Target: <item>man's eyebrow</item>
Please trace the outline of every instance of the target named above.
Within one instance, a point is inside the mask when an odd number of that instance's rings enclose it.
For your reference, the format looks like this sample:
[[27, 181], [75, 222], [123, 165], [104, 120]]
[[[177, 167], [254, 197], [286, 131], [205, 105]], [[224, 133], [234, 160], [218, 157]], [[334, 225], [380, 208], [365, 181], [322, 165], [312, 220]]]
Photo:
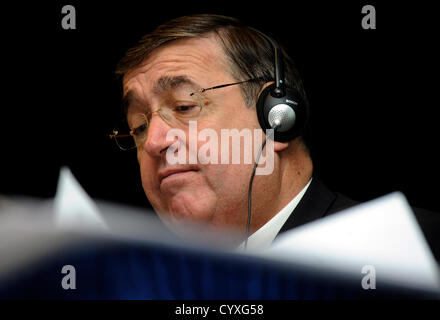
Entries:
[[[159, 94], [164, 91], [172, 90], [185, 85], [188, 85], [192, 87], [196, 90], [197, 86], [193, 80], [188, 77], [184, 75], [172, 76], [165, 76], [160, 77], [157, 81], [154, 86], [154, 90], [155, 94]], [[121, 105], [123, 110], [126, 115], [128, 110], [133, 103], [139, 100], [136, 95], [134, 91], [129, 90], [123, 97], [121, 100]]]
[[188, 77], [186, 75], [170, 76], [164, 75], [166, 76], [161, 76], [157, 81], [154, 87], [155, 94], [156, 93], [160, 93], [160, 92], [178, 88], [179, 87], [184, 85], [188, 85], [194, 87], [192, 88], [196, 88], [196, 84]]

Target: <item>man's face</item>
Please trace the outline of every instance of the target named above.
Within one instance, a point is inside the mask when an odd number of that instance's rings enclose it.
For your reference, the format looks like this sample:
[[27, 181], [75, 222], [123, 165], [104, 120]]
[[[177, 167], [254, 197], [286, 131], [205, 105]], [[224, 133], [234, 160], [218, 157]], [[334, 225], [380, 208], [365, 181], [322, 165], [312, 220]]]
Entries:
[[[143, 188], [154, 209], [167, 224], [182, 220], [205, 222], [215, 226], [244, 227], [247, 216], [247, 190], [253, 164], [243, 164], [242, 157], [239, 164], [168, 164], [166, 154], [173, 141], [167, 141], [167, 132], [174, 127], [162, 119], [157, 113], [153, 113], [149, 126], [147, 140], [137, 149], [137, 156], [140, 167]], [[156, 49], [142, 65], [124, 76], [124, 96], [129, 92], [135, 102], [130, 104], [127, 115], [128, 123], [133, 115], [141, 112], [156, 111], [173, 92], [187, 92], [238, 81], [229, 74], [226, 59], [220, 46], [213, 37], [178, 40]], [[197, 132], [207, 128], [215, 130], [220, 138], [222, 129], [239, 129], [247, 128], [253, 130], [259, 127], [255, 109], [246, 106], [240, 90], [240, 85], [204, 92], [203, 97], [204, 104], [200, 116], [197, 120]], [[189, 135], [186, 127], [186, 146], [189, 156]], [[206, 142], [197, 141], [197, 150]]]

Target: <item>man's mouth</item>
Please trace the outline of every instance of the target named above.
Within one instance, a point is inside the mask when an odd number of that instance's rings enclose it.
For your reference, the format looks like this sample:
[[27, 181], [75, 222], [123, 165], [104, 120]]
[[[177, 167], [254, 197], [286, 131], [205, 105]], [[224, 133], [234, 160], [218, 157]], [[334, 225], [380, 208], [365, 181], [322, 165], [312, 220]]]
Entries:
[[160, 171], [158, 175], [159, 179], [159, 183], [162, 183], [163, 180], [172, 178], [184, 175], [185, 173], [192, 172], [196, 172], [197, 170], [196, 168], [190, 167], [187, 167], [183, 168], [168, 168]]

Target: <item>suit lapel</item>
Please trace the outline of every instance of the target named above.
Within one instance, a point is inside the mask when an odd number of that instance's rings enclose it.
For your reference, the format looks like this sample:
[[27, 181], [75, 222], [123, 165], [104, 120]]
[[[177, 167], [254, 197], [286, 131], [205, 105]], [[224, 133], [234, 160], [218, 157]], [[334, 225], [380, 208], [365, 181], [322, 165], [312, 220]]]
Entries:
[[322, 183], [317, 178], [313, 178], [312, 182], [303, 197], [280, 230], [279, 234], [286, 231], [325, 216], [328, 212], [331, 206], [336, 199], [336, 195], [332, 192]]

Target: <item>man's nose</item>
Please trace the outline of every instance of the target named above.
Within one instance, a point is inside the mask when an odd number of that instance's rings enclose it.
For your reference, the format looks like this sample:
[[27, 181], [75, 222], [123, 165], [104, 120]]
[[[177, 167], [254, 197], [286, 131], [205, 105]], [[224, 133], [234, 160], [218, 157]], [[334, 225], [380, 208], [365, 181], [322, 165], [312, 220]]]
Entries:
[[168, 142], [166, 138], [169, 130], [170, 130], [170, 126], [157, 114], [153, 114], [150, 120], [148, 128], [147, 138], [143, 146], [143, 148], [147, 153], [153, 157], [161, 157], [167, 149], [174, 142], [171, 138]]

